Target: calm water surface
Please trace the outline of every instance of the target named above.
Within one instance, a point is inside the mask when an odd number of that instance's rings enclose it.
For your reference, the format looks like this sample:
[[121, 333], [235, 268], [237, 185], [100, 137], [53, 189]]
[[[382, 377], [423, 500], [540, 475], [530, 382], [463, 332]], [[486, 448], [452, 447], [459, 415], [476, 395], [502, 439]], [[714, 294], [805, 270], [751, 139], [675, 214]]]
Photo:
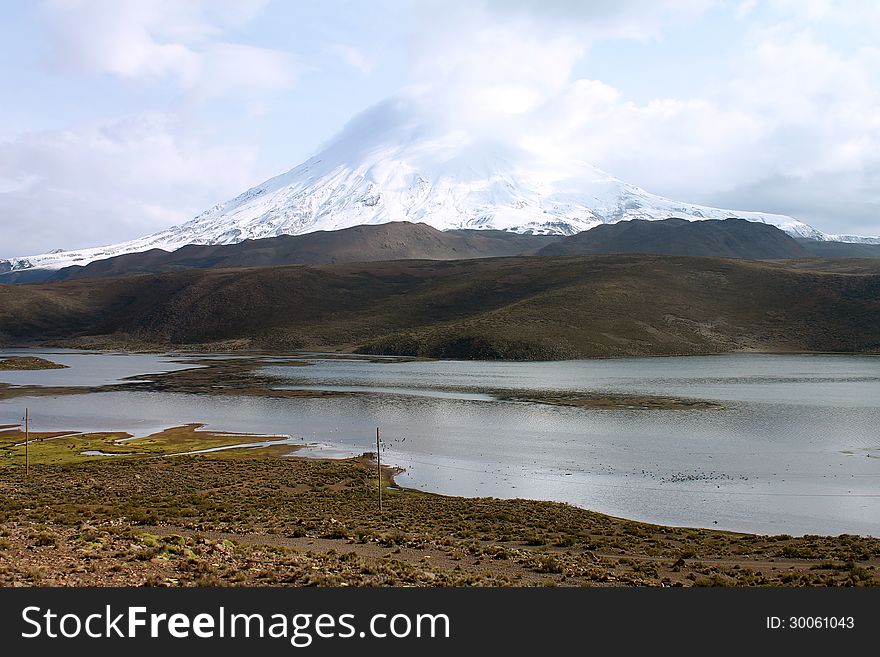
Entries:
[[[279, 388], [350, 390], [362, 395], [319, 399], [272, 399], [122, 391], [0, 401], [0, 424], [17, 423], [25, 404], [30, 405], [35, 429], [123, 430], [142, 436], [178, 423], [201, 422], [220, 430], [287, 435], [308, 448], [298, 453], [314, 456], [346, 456], [374, 449], [375, 426], [383, 428], [383, 462], [407, 468], [397, 479], [403, 485], [452, 494], [561, 500], [613, 515], [666, 524], [769, 533], [880, 534], [880, 357], [730, 355], [726, 356], [533, 363], [462, 362], [376, 363], [354, 360], [314, 360], [311, 367], [268, 366], [262, 371], [277, 377]], [[178, 367], [169, 356], [54, 353], [45, 356], [72, 366], [65, 370], [0, 374], [0, 381], [49, 385], [95, 385], [76, 381], [114, 382], [133, 374], [159, 372]], [[672, 395], [721, 401], [722, 409], [668, 410], [588, 409], [502, 401], [492, 395], [498, 391], [604, 392]]]
[[109, 354], [68, 350], [39, 351], [22, 349], [20, 350], [0, 350], [0, 358], [11, 356], [40, 356], [55, 363], [68, 366], [66, 369], [60, 369], [25, 371], [0, 371], [0, 383], [7, 383], [15, 385], [35, 385], [55, 387], [88, 387], [119, 384], [127, 377], [144, 374], [153, 374], [189, 368], [194, 366], [176, 363], [167, 358], [159, 358], [153, 355], [118, 353]]

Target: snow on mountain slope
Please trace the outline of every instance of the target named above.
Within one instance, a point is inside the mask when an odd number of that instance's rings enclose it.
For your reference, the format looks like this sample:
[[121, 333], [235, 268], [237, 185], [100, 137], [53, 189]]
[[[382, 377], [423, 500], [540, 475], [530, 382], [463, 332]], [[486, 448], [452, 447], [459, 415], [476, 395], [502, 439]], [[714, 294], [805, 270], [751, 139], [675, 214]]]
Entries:
[[513, 145], [476, 139], [463, 132], [445, 129], [424, 118], [410, 98], [399, 96], [383, 102], [355, 117], [323, 150], [299, 166], [206, 211], [186, 223], [134, 241], [78, 251], [64, 251], [0, 261], [0, 272], [31, 267], [53, 269], [158, 247], [170, 251], [188, 244], [230, 244], [245, 240], [405, 220], [423, 222], [441, 230], [461, 228], [492, 229], [549, 234], [574, 234], [598, 225], [629, 219], [719, 219], [734, 217], [771, 224], [796, 237], [880, 243], [878, 238], [836, 238], [822, 233], [791, 217], [757, 212], [739, 212], [684, 203], [657, 196], [619, 180], [582, 161], [547, 159]]

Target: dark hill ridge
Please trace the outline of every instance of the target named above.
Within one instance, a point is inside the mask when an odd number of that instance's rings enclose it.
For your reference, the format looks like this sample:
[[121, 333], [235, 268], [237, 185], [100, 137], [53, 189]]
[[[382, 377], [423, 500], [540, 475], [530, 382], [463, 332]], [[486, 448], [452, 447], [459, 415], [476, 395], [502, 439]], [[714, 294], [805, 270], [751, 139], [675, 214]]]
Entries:
[[384, 224], [358, 226], [336, 231], [320, 231], [297, 236], [283, 236], [254, 240], [228, 245], [189, 245], [170, 253], [159, 249], [100, 260], [81, 267], [68, 267], [57, 272], [47, 280], [62, 280], [146, 273], [159, 273], [191, 268], [259, 267], [298, 264], [326, 264], [414, 259], [445, 260], [529, 254], [560, 238], [552, 236], [522, 235], [503, 231], [463, 230], [443, 232], [422, 223], [393, 222]]
[[676, 218], [654, 221], [634, 220], [602, 225], [581, 233], [564, 238], [541, 249], [537, 255], [575, 255], [621, 253], [633, 253], [754, 259], [787, 259], [804, 257], [809, 254], [798, 242], [774, 226], [738, 219], [692, 221]]
[[78, 347], [248, 349], [287, 351], [298, 349], [331, 349], [439, 357], [541, 359], [643, 355], [703, 354], [736, 351], [789, 351], [880, 352], [880, 263], [874, 261], [837, 262], [832, 270], [822, 270], [822, 263], [779, 263], [690, 257], [616, 255], [604, 256], [494, 258], [447, 261], [403, 261], [222, 270], [188, 270], [174, 273], [20, 286], [0, 286], [0, 339], [9, 345], [41, 342]]
[[796, 241], [812, 256], [831, 258], [880, 258], [880, 244], [871, 244], [849, 243], [800, 239]]
[[592, 254], [634, 253], [755, 259], [787, 259], [808, 257], [880, 257], [880, 246], [795, 240], [773, 226], [738, 219], [690, 221], [679, 218], [657, 221], [634, 220], [605, 225], [569, 237], [526, 235], [494, 230], [460, 230], [440, 231], [425, 224], [404, 222], [360, 226], [336, 231], [322, 231], [296, 236], [281, 236], [226, 245], [189, 245], [171, 253], [160, 249], [114, 257], [57, 271], [29, 270], [0, 272], [0, 283], [27, 283], [180, 271], [186, 269], [257, 267], [300, 264], [333, 264], [411, 259], [449, 260], [538, 254], [542, 256]]

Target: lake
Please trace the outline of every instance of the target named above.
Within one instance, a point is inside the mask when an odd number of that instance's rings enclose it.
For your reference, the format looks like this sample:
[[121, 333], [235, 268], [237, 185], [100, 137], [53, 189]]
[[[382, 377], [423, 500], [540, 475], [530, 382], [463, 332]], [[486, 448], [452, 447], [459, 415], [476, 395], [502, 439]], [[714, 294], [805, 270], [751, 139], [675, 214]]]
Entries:
[[[880, 357], [856, 356], [738, 354], [706, 357], [680, 357], [525, 363], [460, 361], [401, 362], [295, 356], [313, 363], [308, 368], [267, 363], [260, 373], [270, 375], [278, 387], [347, 391], [353, 396], [284, 399], [151, 392], [132, 390], [0, 400], [0, 424], [16, 424], [28, 404], [35, 430], [127, 431], [139, 437], [175, 425], [198, 422], [217, 430], [286, 435], [305, 448], [298, 455], [338, 458], [374, 450], [377, 425], [383, 436], [383, 462], [406, 469], [396, 480], [405, 486], [454, 495], [534, 498], [562, 501], [612, 515], [663, 524], [765, 533], [862, 534], [880, 535]], [[0, 372], [0, 382], [43, 385], [103, 385], [121, 382], [124, 377], [185, 367], [169, 356], [27, 351], [72, 367], [35, 372]], [[720, 408], [652, 409], [570, 407], [497, 399], [500, 394], [532, 391], [594, 394], [661, 395], [717, 401]]]

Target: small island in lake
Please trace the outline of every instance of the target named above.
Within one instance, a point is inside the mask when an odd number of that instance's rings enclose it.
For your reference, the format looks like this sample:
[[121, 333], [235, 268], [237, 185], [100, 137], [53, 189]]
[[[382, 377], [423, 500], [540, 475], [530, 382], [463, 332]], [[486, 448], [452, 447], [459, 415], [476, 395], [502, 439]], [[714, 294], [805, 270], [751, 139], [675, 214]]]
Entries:
[[15, 371], [38, 370], [61, 369], [69, 368], [68, 366], [56, 363], [39, 357], [29, 356], [18, 356], [0, 359], [0, 371]]

